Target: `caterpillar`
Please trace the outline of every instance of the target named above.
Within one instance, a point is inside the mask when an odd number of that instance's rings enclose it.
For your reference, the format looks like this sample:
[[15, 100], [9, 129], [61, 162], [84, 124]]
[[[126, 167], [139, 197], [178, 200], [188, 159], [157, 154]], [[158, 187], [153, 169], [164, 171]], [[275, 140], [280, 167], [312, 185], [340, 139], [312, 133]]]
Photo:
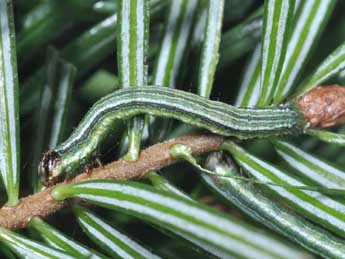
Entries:
[[39, 165], [39, 172], [43, 184], [47, 186], [52, 185], [64, 177], [73, 175], [87, 166], [95, 155], [105, 136], [112, 132], [112, 125], [117, 120], [127, 119], [138, 114], [148, 114], [156, 116], [173, 118], [223, 136], [230, 136], [241, 139], [262, 138], [275, 135], [302, 133], [305, 123], [303, 116], [294, 105], [274, 106], [258, 109], [236, 107], [217, 101], [212, 101], [194, 94], [179, 90], [152, 86], [137, 88], [128, 88], [114, 92], [104, 97], [95, 103], [68, 139], [54, 149], [45, 153]]

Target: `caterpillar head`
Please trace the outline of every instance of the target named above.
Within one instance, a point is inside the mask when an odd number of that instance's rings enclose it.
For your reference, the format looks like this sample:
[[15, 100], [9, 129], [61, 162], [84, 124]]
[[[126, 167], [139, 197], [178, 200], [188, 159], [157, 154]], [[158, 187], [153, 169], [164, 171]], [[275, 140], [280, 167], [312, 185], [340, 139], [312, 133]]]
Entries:
[[39, 173], [43, 185], [48, 187], [53, 185], [58, 181], [62, 174], [61, 173], [61, 158], [59, 154], [57, 152], [53, 151], [47, 151], [43, 156], [38, 168]]

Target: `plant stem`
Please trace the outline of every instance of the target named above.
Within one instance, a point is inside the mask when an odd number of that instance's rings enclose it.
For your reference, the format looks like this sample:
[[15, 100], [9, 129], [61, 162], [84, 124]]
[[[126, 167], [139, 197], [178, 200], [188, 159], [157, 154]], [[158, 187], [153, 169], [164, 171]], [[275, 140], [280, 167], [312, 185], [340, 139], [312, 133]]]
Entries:
[[[111, 179], [124, 180], [144, 177], [147, 173], [159, 170], [176, 162], [179, 160], [173, 158], [170, 152], [171, 147], [176, 144], [181, 144], [190, 147], [193, 155], [197, 155], [208, 152], [220, 150], [222, 143], [224, 142], [224, 138], [212, 135], [195, 135], [182, 137], [154, 145], [142, 151], [137, 161], [132, 161], [118, 160], [102, 167], [96, 168], [88, 172], [83, 173], [72, 179], [67, 183], [75, 183], [95, 179]], [[54, 213], [68, 204], [67, 202], [59, 202], [54, 200], [50, 194], [55, 185], [38, 193], [22, 198], [17, 206], [13, 207], [4, 207], [0, 209], [0, 226], [9, 229], [25, 228], [34, 216], [44, 217]], [[64, 185], [68, 182], [64, 182], [57, 185]]]

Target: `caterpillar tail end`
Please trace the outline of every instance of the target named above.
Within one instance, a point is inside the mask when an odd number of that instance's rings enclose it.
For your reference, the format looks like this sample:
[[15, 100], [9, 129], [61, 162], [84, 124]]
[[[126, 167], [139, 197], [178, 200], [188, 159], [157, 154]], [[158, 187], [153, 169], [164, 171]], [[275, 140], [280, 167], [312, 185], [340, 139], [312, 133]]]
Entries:
[[38, 171], [41, 179], [42, 184], [47, 187], [51, 186], [55, 184], [59, 181], [62, 176], [61, 165], [61, 158], [59, 154], [55, 151], [49, 151], [44, 154], [42, 159], [38, 167]]

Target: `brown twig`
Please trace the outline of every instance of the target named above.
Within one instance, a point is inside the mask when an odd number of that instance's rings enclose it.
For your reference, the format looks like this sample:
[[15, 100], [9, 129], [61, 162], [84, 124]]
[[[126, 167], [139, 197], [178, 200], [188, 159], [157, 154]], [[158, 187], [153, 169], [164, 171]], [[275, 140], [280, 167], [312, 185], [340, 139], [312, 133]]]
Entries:
[[[134, 162], [130, 162], [122, 160], [115, 161], [103, 167], [96, 168], [91, 171], [79, 175], [68, 182], [79, 182], [94, 179], [112, 179], [123, 180], [143, 177], [147, 172], [159, 170], [178, 161], [170, 155], [170, 148], [175, 144], [183, 144], [190, 147], [194, 155], [212, 151], [219, 150], [225, 138], [212, 135], [195, 135], [182, 137], [154, 145], [142, 151], [138, 160]], [[10, 229], [25, 228], [28, 224], [33, 216], [38, 216], [44, 217], [53, 213], [66, 206], [66, 202], [57, 202], [49, 195], [54, 186], [41, 192], [22, 198], [16, 207], [4, 207], [0, 209], [0, 226]], [[66, 182], [60, 184], [66, 184]]]

